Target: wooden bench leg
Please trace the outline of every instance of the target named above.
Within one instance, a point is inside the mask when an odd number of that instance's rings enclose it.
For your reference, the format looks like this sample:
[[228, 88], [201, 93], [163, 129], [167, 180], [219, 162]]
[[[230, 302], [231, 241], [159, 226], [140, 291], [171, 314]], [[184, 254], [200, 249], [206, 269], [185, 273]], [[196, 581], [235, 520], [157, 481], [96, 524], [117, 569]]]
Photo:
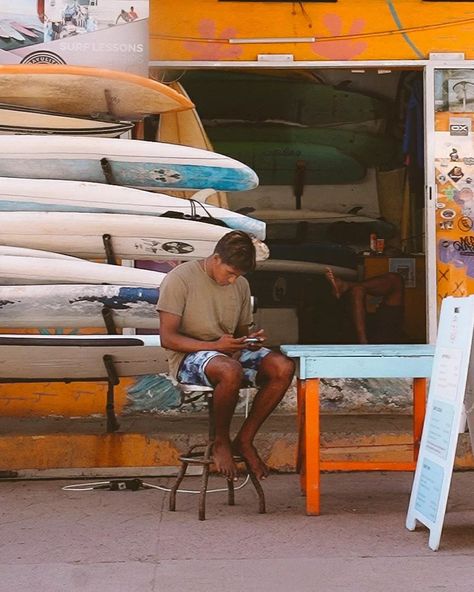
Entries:
[[416, 461], [418, 457], [426, 408], [427, 382], [427, 378], [414, 378], [413, 383], [413, 453], [414, 461]]
[[316, 378], [306, 380], [305, 391], [305, 446], [306, 468], [306, 510], [308, 515], [320, 515], [320, 435], [319, 392], [320, 380]]

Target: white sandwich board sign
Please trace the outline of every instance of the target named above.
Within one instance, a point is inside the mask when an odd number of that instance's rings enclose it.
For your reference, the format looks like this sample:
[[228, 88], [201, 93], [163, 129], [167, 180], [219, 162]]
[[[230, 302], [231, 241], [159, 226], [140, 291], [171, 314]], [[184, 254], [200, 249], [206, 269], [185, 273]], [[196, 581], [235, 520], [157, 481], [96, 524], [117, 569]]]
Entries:
[[429, 547], [436, 551], [439, 547], [451, 480], [466, 390], [466, 409], [471, 436], [473, 442], [474, 421], [472, 389], [466, 389], [471, 355], [471, 349], [474, 325], [474, 296], [460, 298], [446, 297], [442, 304], [435, 352], [422, 437], [405, 527], [414, 531], [417, 520], [429, 528]]

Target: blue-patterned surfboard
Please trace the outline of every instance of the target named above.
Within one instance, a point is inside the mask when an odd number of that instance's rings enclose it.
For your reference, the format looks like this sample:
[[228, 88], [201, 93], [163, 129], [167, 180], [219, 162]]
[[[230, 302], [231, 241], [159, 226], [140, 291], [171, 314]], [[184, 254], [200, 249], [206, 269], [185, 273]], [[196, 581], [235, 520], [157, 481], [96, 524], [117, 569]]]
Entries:
[[148, 190], [175, 189], [197, 190], [211, 188], [222, 191], [238, 191], [252, 189], [258, 185], [258, 177], [251, 168], [236, 160], [213, 152], [181, 145], [109, 138], [93, 138], [68, 136], [0, 135], [0, 177], [25, 177], [41, 179], [59, 179], [124, 185]]

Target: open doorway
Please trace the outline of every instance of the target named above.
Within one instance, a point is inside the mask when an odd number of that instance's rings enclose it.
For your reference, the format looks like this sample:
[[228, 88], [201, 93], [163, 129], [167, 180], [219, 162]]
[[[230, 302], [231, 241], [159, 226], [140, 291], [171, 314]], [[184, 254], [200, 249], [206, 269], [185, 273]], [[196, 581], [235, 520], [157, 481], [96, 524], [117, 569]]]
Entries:
[[[357, 343], [350, 303], [345, 298], [334, 298], [334, 290], [325, 273], [327, 266], [343, 281], [359, 281], [392, 272], [401, 275], [405, 307], [402, 329], [395, 339], [386, 338], [384, 342], [426, 343], [426, 305], [424, 215], [424, 160], [423, 71], [419, 70], [354, 68], [328, 68], [297, 71], [277, 70], [262, 71], [192, 70], [183, 74], [180, 81], [194, 102], [215, 150], [250, 165], [260, 177], [260, 186], [255, 190], [227, 195], [231, 209], [265, 220], [271, 259], [248, 278], [258, 303], [256, 323], [265, 326], [271, 346], [283, 343]], [[365, 301], [368, 315], [377, 311], [382, 298], [370, 295]]]

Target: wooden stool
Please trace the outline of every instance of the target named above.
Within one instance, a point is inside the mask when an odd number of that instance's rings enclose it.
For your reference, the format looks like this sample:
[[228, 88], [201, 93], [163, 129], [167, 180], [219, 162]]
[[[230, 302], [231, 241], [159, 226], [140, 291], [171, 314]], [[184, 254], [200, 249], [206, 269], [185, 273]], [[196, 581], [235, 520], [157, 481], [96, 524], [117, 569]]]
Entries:
[[[207, 442], [191, 446], [184, 455], [180, 455], [181, 466], [174, 484], [170, 490], [169, 507], [169, 511], [175, 511], [176, 507], [176, 494], [181, 483], [185, 476], [189, 464], [203, 465], [203, 471], [201, 481], [201, 486], [199, 492], [199, 520], [205, 520], [205, 507], [210, 467], [213, 462], [212, 452], [212, 448], [215, 437], [215, 421], [213, 407], [213, 388], [197, 385], [179, 385], [185, 395], [196, 392], [202, 392], [206, 402], [209, 416], [208, 433], [208, 437]], [[240, 456], [233, 456], [236, 463], [245, 463], [248, 475], [254, 486], [259, 499], [259, 513], [265, 513], [265, 499], [263, 490], [259, 481], [245, 460]], [[234, 486], [234, 482], [227, 479], [228, 505], [235, 505]]]

